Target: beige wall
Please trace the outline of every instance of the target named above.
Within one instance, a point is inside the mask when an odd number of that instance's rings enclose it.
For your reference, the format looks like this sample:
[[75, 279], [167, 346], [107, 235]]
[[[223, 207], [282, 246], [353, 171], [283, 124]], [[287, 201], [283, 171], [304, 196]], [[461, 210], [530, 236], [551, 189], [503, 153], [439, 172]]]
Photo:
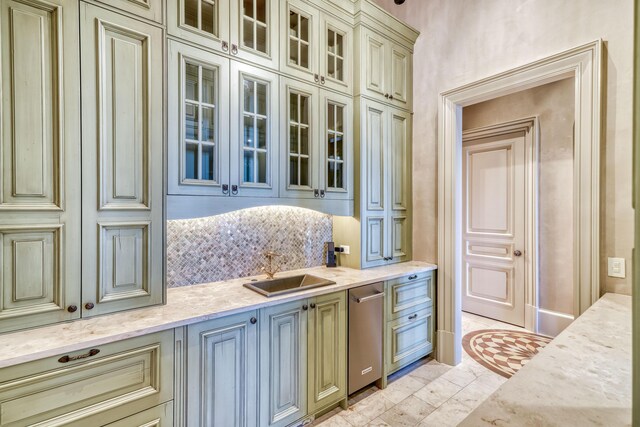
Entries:
[[539, 308], [573, 315], [573, 148], [573, 133], [575, 104], [574, 97], [574, 78], [560, 81], [467, 107], [463, 109], [463, 129], [471, 129], [496, 124], [527, 117], [538, 116], [540, 132], [539, 195], [539, 246], [540, 250], [539, 267]]
[[[421, 32], [414, 52], [414, 169], [426, 178], [414, 182], [414, 259], [437, 262], [437, 105], [439, 93], [600, 38], [606, 42], [606, 96], [603, 102], [605, 144], [602, 150], [601, 285], [602, 291], [631, 293], [631, 251], [633, 244], [633, 212], [631, 204], [632, 150], [633, 0], [621, 0], [407, 0], [403, 6], [395, 6], [393, 0], [375, 0], [383, 7]], [[606, 256], [624, 257], [627, 261], [627, 276], [625, 280], [606, 277]]]

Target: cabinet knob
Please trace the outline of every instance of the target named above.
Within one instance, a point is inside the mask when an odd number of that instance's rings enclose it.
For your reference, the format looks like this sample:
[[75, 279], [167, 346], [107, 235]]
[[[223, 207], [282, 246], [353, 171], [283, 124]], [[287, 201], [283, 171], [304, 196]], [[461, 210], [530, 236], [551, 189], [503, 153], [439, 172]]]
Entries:
[[323, 76], [321, 76], [320, 81], [321, 79], [321, 84], [324, 85], [325, 83], [325, 77]]
[[306, 304], [305, 303], [302, 307], [302, 308], [304, 311], [308, 310], [308, 305]]
[[222, 194], [225, 195], [229, 194], [229, 185], [227, 184], [223, 184], [222, 187]]
[[393, 95], [389, 95], [389, 99], [392, 100], [394, 99]]
[[84, 309], [90, 310], [94, 308], [95, 307], [94, 303], [89, 302], [87, 303], [86, 303], [84, 307], [86, 308]]
[[233, 55], [237, 55], [238, 53], [238, 46], [236, 44], [232, 44], [231, 47], [231, 52]]
[[255, 317], [251, 317], [250, 319], [250, 323], [252, 324], [256, 324], [257, 322], [257, 318]]
[[324, 198], [325, 196], [325, 190], [323, 189], [321, 190], [320, 191], [320, 198]]
[[320, 196], [320, 193], [318, 189], [314, 189], [314, 197], [317, 198]]
[[389, 98], [389, 94], [384, 94], [385, 98], [389, 99], [387, 98]]
[[233, 195], [237, 195], [238, 193], [238, 186], [236, 185], [232, 185], [231, 188], [231, 194]]
[[72, 305], [68, 306], [67, 310], [69, 313], [73, 313], [77, 311], [78, 307], [75, 305]]
[[228, 42], [224, 41], [222, 43], [222, 50], [226, 52], [230, 49], [229, 48]]
[[320, 79], [318, 74], [314, 74], [314, 80], [317, 84], [318, 83]]
[[311, 309], [315, 309], [316, 308], [316, 304], [315, 303], [311, 303], [310, 306]]
[[517, 257], [520, 257], [522, 254], [523, 253], [519, 250], [515, 250], [513, 254]]

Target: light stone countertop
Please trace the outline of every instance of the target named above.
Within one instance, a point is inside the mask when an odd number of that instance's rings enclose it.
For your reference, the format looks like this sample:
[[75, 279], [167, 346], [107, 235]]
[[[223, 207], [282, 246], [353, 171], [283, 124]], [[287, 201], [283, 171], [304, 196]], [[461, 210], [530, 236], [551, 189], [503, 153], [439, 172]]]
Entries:
[[577, 319], [527, 364], [467, 417], [460, 425], [467, 426], [631, 426], [631, 391], [632, 387], [631, 362], [631, 296], [608, 293]]
[[381, 281], [390, 280], [412, 274], [436, 269], [436, 265], [415, 261], [361, 270], [339, 267], [334, 268], [316, 267], [279, 273], [276, 277], [284, 277], [306, 273], [335, 281], [336, 284], [280, 296], [267, 298], [242, 286], [253, 278], [264, 279], [264, 275], [169, 289], [167, 293], [167, 304], [117, 313], [0, 335], [0, 368], [96, 346], [207, 320], [296, 300], [324, 294]]

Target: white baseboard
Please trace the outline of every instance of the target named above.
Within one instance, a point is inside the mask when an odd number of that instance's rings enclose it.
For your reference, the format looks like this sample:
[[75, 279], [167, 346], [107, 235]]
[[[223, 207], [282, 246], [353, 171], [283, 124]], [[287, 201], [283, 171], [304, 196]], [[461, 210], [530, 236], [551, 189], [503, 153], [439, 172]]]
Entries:
[[455, 334], [449, 331], [443, 330], [437, 330], [436, 354], [436, 358], [438, 362], [454, 366], [461, 363], [461, 353], [462, 347], [460, 344], [461, 337], [458, 337], [458, 345], [456, 345]]
[[555, 337], [574, 321], [574, 316], [563, 313], [551, 311], [550, 310], [538, 309], [538, 333], [544, 335]]

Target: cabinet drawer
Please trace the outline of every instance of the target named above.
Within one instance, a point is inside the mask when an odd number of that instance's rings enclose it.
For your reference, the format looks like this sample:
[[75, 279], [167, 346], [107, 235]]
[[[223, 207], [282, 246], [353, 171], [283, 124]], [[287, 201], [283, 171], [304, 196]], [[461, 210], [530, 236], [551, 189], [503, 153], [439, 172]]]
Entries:
[[123, 419], [107, 425], [106, 427], [169, 427], [173, 426], [173, 401], [166, 403], [141, 412]]
[[166, 331], [114, 343], [97, 346], [0, 370], [0, 426], [23, 426], [36, 424], [49, 426], [66, 425], [104, 425], [171, 400], [173, 396], [173, 331]]
[[386, 300], [387, 320], [393, 320], [416, 311], [433, 305], [433, 275], [431, 271], [427, 272], [417, 273], [387, 282], [387, 296]]
[[143, 18], [154, 21], [161, 24], [163, 23], [163, 0], [93, 0], [105, 4], [106, 4], [119, 9], [123, 11], [137, 16]]
[[402, 317], [396, 320], [387, 322], [387, 329], [386, 356], [387, 374], [394, 372], [412, 362], [432, 352], [433, 350], [433, 323], [432, 308], [427, 308]]

